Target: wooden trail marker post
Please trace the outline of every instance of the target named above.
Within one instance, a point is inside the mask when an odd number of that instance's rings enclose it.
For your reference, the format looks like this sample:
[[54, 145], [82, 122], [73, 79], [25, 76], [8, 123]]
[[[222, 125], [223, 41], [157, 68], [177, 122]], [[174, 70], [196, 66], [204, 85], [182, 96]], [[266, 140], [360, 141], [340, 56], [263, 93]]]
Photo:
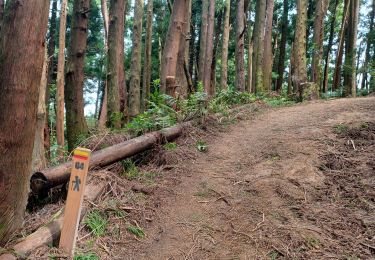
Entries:
[[90, 150], [82, 148], [78, 148], [74, 150], [73, 157], [73, 162], [72, 169], [70, 177], [68, 194], [64, 214], [63, 225], [60, 238], [59, 247], [64, 250], [72, 257], [74, 256], [74, 251], [78, 229], [81, 211], [83, 200], [84, 191], [86, 183], [86, 179], [88, 171], [91, 152]]

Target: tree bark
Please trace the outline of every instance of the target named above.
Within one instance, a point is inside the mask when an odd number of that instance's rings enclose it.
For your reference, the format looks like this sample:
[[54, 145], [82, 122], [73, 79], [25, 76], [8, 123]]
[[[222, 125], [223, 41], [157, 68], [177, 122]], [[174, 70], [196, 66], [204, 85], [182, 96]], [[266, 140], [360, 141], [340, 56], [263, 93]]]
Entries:
[[86, 121], [84, 115], [84, 101], [83, 96], [84, 74], [84, 62], [87, 44], [88, 26], [88, 17], [90, 9], [90, 0], [75, 0], [73, 6], [70, 45], [68, 51], [68, 57], [66, 75], [65, 97], [66, 111], [66, 123], [68, 147], [69, 151], [73, 150], [77, 144], [78, 140], [87, 134], [88, 130]]
[[208, 17], [207, 38], [206, 41], [205, 56], [204, 71], [203, 84], [205, 91], [208, 95], [209, 98], [212, 98], [215, 94], [215, 90], [212, 85], [211, 82], [211, 68], [213, 57], [213, 50], [214, 32], [215, 20], [214, 22], [215, 16], [215, 0], [210, 0], [209, 10]]
[[175, 96], [176, 84], [176, 78], [177, 64], [178, 54], [180, 50], [180, 44], [186, 44], [181, 42], [182, 36], [185, 30], [186, 1], [187, 0], [175, 0], [174, 2], [167, 35], [163, 52], [161, 71], [161, 92], [171, 96]]
[[119, 129], [123, 120], [124, 116], [121, 110], [121, 91], [125, 88], [124, 73], [124, 50], [123, 46], [124, 36], [124, 24], [125, 6], [126, 0], [111, 0], [110, 4], [109, 15], [108, 47], [108, 66], [107, 81], [108, 93], [107, 97], [108, 115], [107, 115], [109, 127]]
[[313, 47], [312, 70], [312, 80], [316, 85], [319, 90], [321, 86], [321, 77], [322, 69], [321, 67], [323, 55], [323, 50], [324, 28], [324, 19], [328, 9], [328, 0], [318, 0], [316, 7], [316, 14], [314, 24], [313, 43]]
[[204, 74], [206, 59], [206, 48], [207, 42], [206, 44], [207, 39], [208, 19], [209, 0], [202, 0], [202, 6], [201, 27], [200, 43], [199, 54], [199, 63], [198, 67], [199, 71], [198, 78], [199, 81], [203, 82]]
[[149, 99], [151, 82], [151, 78], [152, 46], [152, 35], [153, 13], [153, 0], [148, 0], [147, 7], [147, 14], [146, 31], [145, 46], [144, 65], [143, 78], [142, 101], [142, 111], [144, 111], [147, 107], [147, 100]]
[[224, 23], [223, 38], [222, 48], [221, 71], [221, 80], [220, 85], [221, 89], [226, 90], [228, 86], [228, 48], [229, 44], [230, 28], [230, 7], [231, 2], [230, 0], [226, 0], [225, 13]]
[[345, 1], [344, 8], [344, 15], [343, 15], [341, 27], [337, 53], [336, 58], [336, 62], [334, 76], [333, 80], [332, 91], [334, 91], [338, 89], [339, 85], [341, 82], [341, 70], [343, 57], [344, 37], [347, 25], [348, 18], [349, 12], [349, 7], [351, 0], [343, 0]]
[[280, 93], [282, 90], [282, 86], [284, 78], [285, 65], [286, 49], [288, 30], [288, 20], [289, 6], [289, 2], [288, 0], [284, 0], [283, 4], [283, 8], [282, 25], [281, 30], [282, 36], [281, 34], [280, 51], [278, 65], [277, 69], [278, 71], [278, 77], [276, 83], [276, 91]]
[[[102, 100], [103, 100], [101, 106], [98, 124], [99, 129], [104, 129], [107, 121], [108, 105], [108, 87], [107, 80], [105, 80], [104, 90]], [[109, 22], [109, 17], [107, 5], [107, 0], [101, 0], [101, 9], [103, 20], [105, 36], [104, 34], [104, 40], [105, 54], [108, 55], [108, 42]], [[108, 64], [106, 64], [105, 67], [106, 75], [108, 71]]]
[[332, 13], [330, 29], [330, 33], [327, 48], [325, 62], [324, 74], [323, 81], [323, 86], [322, 90], [324, 94], [325, 93], [328, 91], [328, 73], [329, 67], [330, 55], [333, 43], [335, 31], [336, 15], [337, 9], [339, 2], [339, 0], [335, 0]]
[[61, 3], [59, 35], [59, 49], [58, 56], [57, 77], [56, 86], [57, 90], [56, 95], [56, 130], [58, 150], [58, 154], [62, 159], [64, 155], [64, 147], [65, 143], [64, 138], [64, 95], [65, 73], [64, 75], [65, 67], [65, 44], [66, 28], [67, 6], [67, 0], [62, 0]]
[[245, 17], [244, 0], [239, 0], [238, 2], [237, 0], [236, 17], [236, 24], [237, 22], [236, 31], [236, 48], [235, 52], [236, 52], [235, 56], [236, 74], [236, 81], [235, 85], [237, 90], [243, 92], [245, 91], [245, 77], [244, 54], [244, 47], [245, 25]]
[[253, 38], [254, 45], [253, 60], [253, 75], [252, 79], [253, 79], [252, 85], [253, 85], [254, 92], [264, 92], [263, 77], [263, 67], [264, 45], [264, 37], [266, 9], [266, 1], [257, 1], [256, 11], [256, 15], [254, 27]]
[[293, 87], [299, 99], [302, 100], [303, 96], [303, 87], [305, 83], [307, 83], [306, 58], [306, 31], [307, 13], [307, 9], [306, 0], [297, 0], [297, 16], [295, 37], [294, 44], [294, 70], [292, 75], [292, 79]]
[[136, 0], [135, 3], [134, 17], [133, 28], [133, 41], [132, 52], [130, 77], [129, 96], [129, 114], [130, 118], [137, 116], [140, 112], [140, 106], [141, 98], [140, 93], [141, 83], [140, 79], [141, 71], [141, 62], [142, 40], [142, 28], [143, 12], [143, 8], [144, 0]]
[[0, 188], [1, 192], [0, 203], [0, 244], [3, 245], [10, 235], [22, 226], [28, 196], [33, 147], [36, 130], [35, 125], [40, 83], [45, 55], [45, 38], [48, 20], [49, 0], [31, 1], [8, 0], [5, 16], [2, 26], [2, 31], [0, 55], [0, 134]]
[[38, 171], [45, 168], [47, 164], [45, 149], [44, 144], [44, 131], [46, 116], [46, 112], [45, 97], [47, 84], [48, 58], [46, 49], [41, 79], [40, 82], [38, 104], [37, 108], [36, 127], [36, 132], [34, 142], [32, 161], [32, 172]]
[[349, 19], [346, 37], [345, 46], [346, 50], [345, 55], [344, 84], [343, 95], [348, 96], [356, 97], [356, 68], [357, 36], [358, 26], [359, 4], [359, 0], [351, 0], [349, 7]]
[[[368, 68], [370, 60], [370, 52], [372, 43], [371, 40], [371, 33], [373, 33], [374, 27], [375, 6], [375, 0], [373, 0], [372, 3], [372, 10], [370, 16], [370, 22], [369, 31], [367, 34], [366, 45], [365, 62], [364, 60], [363, 71], [361, 87], [362, 90], [367, 89], [368, 78], [369, 68]], [[375, 37], [373, 36], [372, 36], [373, 38]]]
[[263, 83], [264, 87], [263, 88], [269, 93], [272, 89], [272, 71], [273, 63], [272, 42], [272, 30], [273, 20], [274, 4], [274, 0], [267, 0], [266, 23], [265, 29], [264, 50], [263, 71], [264, 75], [263, 76]]
[[1, 31], [4, 15], [4, 10], [5, 4], [4, 0], [0, 0], [0, 34], [1, 36]]

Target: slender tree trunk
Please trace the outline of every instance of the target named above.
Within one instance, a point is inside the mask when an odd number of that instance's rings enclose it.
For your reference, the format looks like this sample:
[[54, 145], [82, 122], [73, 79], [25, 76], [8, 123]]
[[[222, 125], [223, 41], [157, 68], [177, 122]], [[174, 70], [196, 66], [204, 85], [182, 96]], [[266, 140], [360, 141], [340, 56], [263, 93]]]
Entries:
[[289, 2], [288, 0], [284, 0], [283, 6], [283, 10], [282, 25], [281, 30], [282, 36], [281, 34], [280, 51], [278, 65], [277, 69], [278, 71], [278, 77], [276, 83], [276, 91], [280, 93], [282, 90], [282, 86], [284, 78], [285, 65], [286, 49], [287, 42], [288, 28], [288, 18], [289, 6]]
[[152, 38], [153, 10], [153, 0], [148, 0], [147, 7], [147, 14], [146, 31], [145, 46], [144, 65], [143, 78], [142, 101], [142, 111], [144, 111], [147, 107], [147, 100], [149, 99], [151, 82], [151, 75], [152, 47]]
[[[101, 107], [100, 112], [98, 125], [99, 129], [104, 129], [107, 121], [108, 105], [108, 87], [107, 80], [105, 80], [104, 85], [105, 83], [104, 88]], [[107, 0], [101, 0], [101, 10], [103, 19], [104, 29], [105, 34], [104, 37], [104, 44], [105, 54], [108, 55], [108, 43], [109, 23], [109, 17], [107, 5]], [[105, 66], [106, 76], [108, 72], [108, 64], [106, 64]]]
[[257, 1], [256, 18], [254, 28], [253, 39], [254, 44], [253, 63], [253, 86], [254, 92], [264, 92], [263, 77], [263, 68], [264, 46], [264, 36], [266, 12], [266, 1]]
[[50, 87], [54, 79], [55, 69], [55, 53], [56, 41], [57, 21], [56, 17], [57, 9], [57, 0], [53, 0], [51, 12], [51, 15], [49, 31], [49, 38], [47, 50], [48, 60], [48, 67], [47, 84], [45, 96], [46, 118], [45, 122], [44, 135], [44, 141], [45, 151], [47, 151], [47, 157], [50, 158], [50, 148], [51, 144], [50, 135], [51, 131], [50, 130], [49, 112], [50, 98]]
[[65, 77], [64, 73], [65, 69], [65, 42], [66, 30], [67, 4], [67, 0], [62, 0], [61, 5], [60, 13], [59, 46], [58, 61], [57, 76], [56, 89], [57, 87], [56, 98], [56, 133], [57, 137], [58, 153], [60, 157], [64, 157], [64, 147], [65, 143], [64, 138], [64, 91]]
[[40, 82], [38, 104], [37, 108], [36, 127], [36, 132], [34, 142], [32, 161], [32, 172], [40, 171], [42, 169], [46, 168], [47, 164], [45, 149], [44, 144], [44, 131], [46, 116], [46, 110], [45, 97], [47, 84], [48, 58], [47, 50], [46, 49], [41, 79]]
[[341, 70], [343, 57], [344, 37], [347, 25], [348, 16], [349, 12], [349, 7], [351, 0], [343, 0], [345, 1], [344, 8], [344, 13], [341, 26], [337, 53], [336, 58], [336, 62], [333, 81], [332, 87], [332, 91], [334, 91], [338, 89], [339, 85], [341, 82]]
[[243, 92], [245, 91], [245, 77], [244, 54], [244, 47], [245, 25], [245, 17], [244, 0], [239, 0], [238, 2], [237, 0], [236, 17], [236, 24], [237, 22], [236, 29], [236, 48], [235, 53], [236, 51], [235, 57], [236, 63], [235, 61], [236, 69], [236, 76], [235, 74], [236, 81], [235, 85], [237, 90]]
[[288, 96], [291, 96], [293, 93], [293, 79], [295, 66], [294, 57], [294, 43], [291, 44], [290, 55], [290, 61], [289, 68], [288, 79], [288, 83], [287, 92]]
[[224, 25], [223, 35], [222, 52], [222, 57], [221, 61], [222, 65], [221, 70], [221, 80], [220, 85], [221, 89], [227, 89], [228, 85], [228, 48], [229, 44], [230, 28], [230, 6], [231, 2], [230, 0], [226, 0], [225, 12]]
[[306, 33], [307, 11], [307, 7], [306, 0], [297, 0], [297, 16], [295, 37], [294, 44], [294, 68], [295, 66], [294, 73], [292, 76], [292, 80], [294, 89], [298, 92], [299, 97], [300, 101], [303, 97], [303, 87], [307, 82], [306, 59]]
[[274, 4], [274, 0], [267, 0], [266, 23], [265, 29], [264, 50], [263, 71], [263, 85], [265, 86], [262, 88], [268, 92], [272, 91], [272, 71], [273, 63], [272, 42], [272, 32], [273, 18]]
[[129, 114], [130, 118], [137, 116], [140, 112], [140, 104], [141, 100], [140, 93], [141, 83], [140, 79], [141, 71], [141, 62], [142, 40], [142, 28], [143, 12], [143, 8], [144, 0], [136, 0], [135, 3], [134, 19], [133, 26], [133, 42], [131, 64], [131, 69], [129, 93]]
[[206, 42], [208, 38], [207, 36], [208, 22], [208, 15], [209, 1], [211, 0], [202, 0], [202, 6], [201, 27], [200, 43], [199, 54], [199, 61], [198, 70], [199, 68], [198, 80], [203, 82], [204, 74], [206, 59], [206, 47], [207, 43]]
[[372, 9], [370, 17], [370, 22], [369, 31], [367, 34], [366, 45], [365, 62], [364, 60], [363, 71], [362, 80], [361, 89], [367, 89], [368, 76], [369, 70], [368, 68], [370, 60], [371, 40], [371, 33], [373, 33], [374, 27], [375, 6], [375, 0], [373, 0], [372, 3]]
[[6, 18], [2, 25], [2, 31], [0, 55], [0, 134], [0, 188], [1, 192], [0, 201], [0, 245], [4, 244], [11, 234], [22, 227], [29, 189], [33, 147], [36, 130], [36, 119], [40, 82], [43, 70], [43, 65], [45, 54], [45, 37], [47, 29], [49, 6], [49, 0], [26, 1], [8, 0], [5, 14]]
[[248, 42], [248, 73], [247, 82], [248, 80], [247, 87], [249, 88], [246, 90], [250, 93], [254, 92], [253, 91], [252, 86], [252, 78], [253, 58], [253, 43], [251, 39], [251, 37], [249, 37]]
[[328, 75], [329, 67], [330, 53], [332, 48], [334, 37], [335, 31], [336, 15], [337, 9], [339, 2], [339, 0], [335, 0], [332, 13], [330, 29], [330, 33], [327, 48], [325, 62], [324, 74], [323, 81], [323, 93], [326, 93], [328, 90]]
[[190, 44], [189, 51], [189, 62], [188, 60], [189, 68], [189, 74], [190, 74], [192, 79], [196, 79], [196, 75], [194, 74], [195, 70], [195, 66], [196, 48], [196, 28], [195, 19], [192, 18], [191, 20], [191, 24], [190, 35], [191, 33], [189, 44]]
[[84, 101], [83, 96], [84, 74], [84, 62], [87, 44], [88, 26], [88, 19], [90, 8], [90, 0], [75, 0], [73, 5], [71, 33], [70, 40], [70, 45], [68, 49], [68, 58], [66, 74], [65, 99], [66, 109], [66, 115], [67, 137], [69, 151], [73, 150], [77, 144], [78, 140], [87, 134], [88, 130], [86, 121], [84, 115]]
[[349, 96], [356, 97], [356, 90], [357, 86], [356, 81], [356, 58], [357, 46], [356, 44], [357, 40], [358, 22], [359, 4], [359, 0], [351, 0], [349, 7], [349, 21], [347, 30], [346, 41], [345, 63], [344, 76], [344, 91], [343, 96]]
[[213, 51], [213, 56], [211, 66], [211, 74], [210, 79], [211, 83], [211, 87], [213, 90], [215, 96], [216, 90], [216, 77], [217, 57], [217, 51], [219, 48], [219, 43], [221, 38], [222, 30], [222, 24], [224, 13], [222, 12], [220, 12], [215, 20], [217, 21], [216, 24], [215, 34], [214, 38]]
[[212, 85], [211, 84], [211, 68], [213, 56], [213, 50], [214, 32], [215, 20], [214, 22], [215, 16], [215, 0], [210, 0], [209, 11], [208, 16], [208, 20], [207, 35], [205, 51], [204, 75], [203, 80], [203, 85], [206, 92], [210, 98], [214, 96], [215, 94], [215, 90], [214, 90]]
[[4, 15], [4, 9], [5, 5], [4, 0], [0, 0], [0, 34], [1, 36], [1, 31]]
[[121, 90], [124, 89], [125, 82], [124, 81], [124, 48], [123, 50], [124, 31], [125, 0], [110, 0], [109, 18], [108, 47], [108, 71], [107, 78], [108, 94], [107, 98], [108, 114], [108, 126], [119, 129], [124, 116], [121, 110]]
[[175, 96], [176, 84], [176, 78], [177, 64], [178, 54], [180, 50], [180, 44], [186, 44], [181, 42], [182, 37], [185, 30], [186, 1], [187, 0], [175, 0], [173, 6], [173, 10], [171, 16], [163, 53], [161, 70], [161, 92], [167, 94], [171, 96]]
[[312, 80], [316, 85], [319, 90], [321, 86], [321, 76], [322, 70], [321, 66], [323, 55], [323, 50], [324, 28], [324, 19], [328, 9], [328, 0], [318, 0], [316, 7], [316, 14], [314, 23], [313, 46], [312, 70]]

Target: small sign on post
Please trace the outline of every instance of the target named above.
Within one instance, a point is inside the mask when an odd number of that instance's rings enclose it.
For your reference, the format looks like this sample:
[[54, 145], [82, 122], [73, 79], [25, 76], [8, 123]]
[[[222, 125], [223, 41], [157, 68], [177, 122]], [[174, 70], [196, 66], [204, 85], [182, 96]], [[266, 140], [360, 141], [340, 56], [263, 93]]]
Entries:
[[72, 169], [69, 183], [69, 187], [65, 210], [64, 215], [63, 225], [60, 238], [59, 247], [67, 252], [73, 258], [80, 217], [87, 174], [88, 173], [89, 163], [91, 152], [90, 150], [82, 148], [78, 148], [74, 150], [73, 157], [73, 165]]

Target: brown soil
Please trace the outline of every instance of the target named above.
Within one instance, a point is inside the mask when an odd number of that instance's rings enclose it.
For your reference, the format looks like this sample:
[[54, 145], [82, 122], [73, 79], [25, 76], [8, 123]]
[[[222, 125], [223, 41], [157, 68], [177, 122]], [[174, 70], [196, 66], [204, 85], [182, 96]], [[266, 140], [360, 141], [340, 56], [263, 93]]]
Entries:
[[[106, 211], [111, 220], [105, 237], [93, 238], [82, 226], [77, 250], [81, 252], [93, 251], [103, 259], [359, 259], [368, 259], [375, 256], [375, 178], [375, 98], [366, 98], [323, 101], [265, 111], [249, 119], [249, 114], [236, 115], [245, 119], [232, 124], [211, 125], [202, 129], [190, 129], [184, 138], [179, 140], [177, 150], [154, 153], [153, 164], [142, 168], [143, 172], [157, 172], [157, 176], [151, 180], [125, 181], [119, 182], [109, 190], [110, 197], [103, 197], [99, 207], [110, 201], [118, 203], [117, 208], [127, 212], [126, 217]], [[139, 226], [145, 232], [145, 238], [137, 237], [127, 231], [128, 225]], [[204, 140], [208, 144], [206, 152], [197, 152], [196, 141]]]

